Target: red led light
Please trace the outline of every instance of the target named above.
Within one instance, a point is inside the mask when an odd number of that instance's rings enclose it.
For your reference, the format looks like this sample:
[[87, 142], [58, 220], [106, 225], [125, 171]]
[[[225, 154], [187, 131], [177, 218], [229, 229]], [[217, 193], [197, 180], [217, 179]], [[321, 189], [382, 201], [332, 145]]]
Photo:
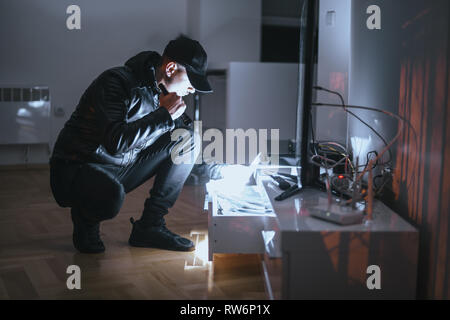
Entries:
[[338, 178], [340, 179], [344, 179], [344, 176], [343, 175], [339, 175]]

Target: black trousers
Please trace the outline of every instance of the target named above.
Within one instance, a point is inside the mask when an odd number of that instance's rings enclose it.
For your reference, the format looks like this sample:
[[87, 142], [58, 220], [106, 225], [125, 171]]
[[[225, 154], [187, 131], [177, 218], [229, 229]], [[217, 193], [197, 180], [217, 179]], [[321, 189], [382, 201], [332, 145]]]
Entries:
[[[194, 140], [192, 130], [185, 130], [186, 134], [175, 141], [171, 141], [170, 131], [163, 135], [150, 146], [140, 152], [135, 162], [131, 166], [123, 167], [110, 164], [88, 163], [77, 163], [52, 157], [50, 164], [50, 184], [56, 202], [63, 207], [71, 207], [81, 213], [83, 217], [94, 223], [113, 218], [118, 214], [123, 203], [125, 195], [156, 175], [153, 186], [149, 193], [149, 197], [144, 201], [143, 218], [150, 223], [158, 223], [173, 205], [177, 199], [198, 155], [198, 148], [194, 148]], [[186, 151], [180, 155], [190, 159], [189, 163], [174, 164], [174, 158], [180, 159], [179, 155], [174, 157], [171, 153], [174, 148]]]

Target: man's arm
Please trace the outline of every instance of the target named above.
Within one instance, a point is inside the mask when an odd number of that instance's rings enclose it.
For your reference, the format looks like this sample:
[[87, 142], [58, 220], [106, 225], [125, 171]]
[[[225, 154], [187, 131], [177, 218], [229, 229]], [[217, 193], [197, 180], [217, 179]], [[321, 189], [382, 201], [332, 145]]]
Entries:
[[112, 73], [108, 73], [103, 75], [99, 78], [94, 91], [96, 96], [95, 99], [96, 108], [100, 114], [100, 121], [103, 128], [103, 136], [101, 140], [103, 145], [110, 154], [124, 153], [143, 144], [150, 139], [160, 136], [174, 127], [174, 124], [170, 114], [166, 108], [159, 108], [153, 112], [136, 121], [127, 123], [126, 118], [128, 107], [125, 101], [130, 98], [123, 79], [119, 75]]

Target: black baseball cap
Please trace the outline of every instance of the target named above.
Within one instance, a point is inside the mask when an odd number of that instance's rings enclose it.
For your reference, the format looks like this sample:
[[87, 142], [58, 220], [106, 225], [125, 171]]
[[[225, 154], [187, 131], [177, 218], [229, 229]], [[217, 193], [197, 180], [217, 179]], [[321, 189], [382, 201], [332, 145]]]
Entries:
[[205, 51], [198, 41], [189, 38], [185, 36], [179, 36], [179, 37], [169, 42], [164, 51], [163, 55], [174, 60], [176, 62], [184, 66], [186, 69], [188, 77], [195, 90], [204, 93], [209, 93], [213, 92], [206, 76], [207, 64], [207, 55]]

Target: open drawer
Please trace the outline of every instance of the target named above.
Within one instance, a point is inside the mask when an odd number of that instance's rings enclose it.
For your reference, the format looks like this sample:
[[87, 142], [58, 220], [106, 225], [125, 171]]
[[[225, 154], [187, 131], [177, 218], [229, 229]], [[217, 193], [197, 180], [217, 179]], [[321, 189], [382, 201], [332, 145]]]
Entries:
[[[267, 224], [267, 219], [275, 219], [275, 215], [272, 210], [264, 212], [259, 212], [256, 210], [234, 210], [228, 205], [224, 205], [223, 198], [216, 189], [207, 184], [207, 193], [205, 203], [205, 209], [208, 213], [209, 261], [213, 261], [213, 253], [230, 253], [263, 254], [265, 246], [261, 232], [262, 232]], [[242, 192], [257, 192], [256, 189], [250, 190], [247, 188], [260, 188], [257, 186], [246, 186], [247, 189]], [[264, 197], [265, 193], [260, 195]]]

